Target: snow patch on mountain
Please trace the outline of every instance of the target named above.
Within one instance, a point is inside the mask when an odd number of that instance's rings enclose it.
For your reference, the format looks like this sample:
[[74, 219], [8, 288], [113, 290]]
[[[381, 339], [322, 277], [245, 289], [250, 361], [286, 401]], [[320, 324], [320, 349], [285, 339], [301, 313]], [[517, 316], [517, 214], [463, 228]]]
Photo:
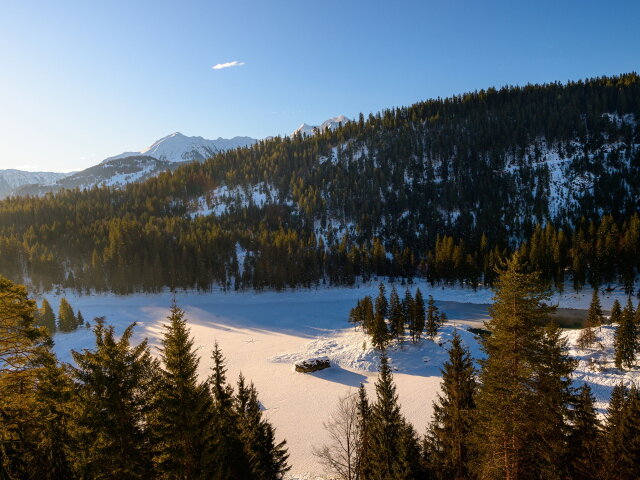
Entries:
[[47, 185], [55, 184], [55, 182], [72, 174], [73, 173], [41, 172], [32, 172], [13, 169], [8, 169], [4, 170], [0, 170], [0, 199], [10, 194], [14, 190], [23, 186], [36, 184]]
[[268, 204], [278, 203], [279, 197], [277, 188], [262, 182], [252, 186], [241, 186], [229, 187], [226, 185], [221, 186], [214, 189], [206, 195], [199, 197], [188, 206], [189, 215], [193, 218], [200, 216], [220, 216], [232, 210], [254, 206], [261, 208]]
[[295, 130], [291, 136], [295, 136], [296, 134], [305, 135], [311, 136], [317, 133], [321, 133], [328, 129], [332, 131], [336, 129], [341, 125], [344, 125], [351, 120], [343, 115], [338, 115], [340, 116], [330, 118], [326, 120], [319, 125], [311, 125], [304, 123]]
[[237, 136], [230, 139], [219, 138], [215, 140], [209, 140], [199, 136], [188, 137], [179, 132], [175, 132], [158, 140], [148, 147], [138, 152], [126, 152], [106, 159], [101, 163], [106, 163], [112, 160], [141, 155], [150, 156], [160, 160], [172, 162], [201, 161], [217, 153], [238, 148], [250, 146], [258, 141], [249, 137], [243, 137]]

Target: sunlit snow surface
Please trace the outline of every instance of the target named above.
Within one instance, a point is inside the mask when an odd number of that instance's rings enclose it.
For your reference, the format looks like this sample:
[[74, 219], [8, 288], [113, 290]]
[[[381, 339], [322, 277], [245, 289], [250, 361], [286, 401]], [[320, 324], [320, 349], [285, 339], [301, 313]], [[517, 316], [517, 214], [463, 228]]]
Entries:
[[[313, 446], [319, 446], [328, 439], [322, 424], [340, 396], [354, 390], [363, 382], [371, 396], [377, 375], [377, 355], [366, 336], [348, 325], [346, 317], [358, 298], [377, 294], [377, 283], [355, 288], [326, 288], [282, 292], [177, 293], [176, 298], [179, 305], [186, 310], [190, 328], [201, 357], [200, 374], [203, 379], [209, 374], [210, 356], [214, 341], [218, 341], [228, 361], [229, 379], [234, 382], [240, 372], [255, 383], [267, 416], [277, 428], [278, 438], [287, 438], [292, 466], [291, 479], [322, 479], [322, 470], [311, 453]], [[483, 356], [476, 337], [465, 329], [469, 326], [480, 327], [488, 317], [487, 308], [493, 293], [487, 289], [443, 288], [420, 284], [410, 286], [413, 293], [418, 285], [425, 296], [432, 294], [440, 308], [447, 313], [449, 321], [435, 340], [424, 340], [416, 346], [408, 342], [392, 347], [389, 352], [403, 412], [421, 434], [426, 429], [439, 386], [441, 364], [447, 359], [446, 348], [456, 327], [475, 358]], [[80, 309], [87, 320], [103, 314], [119, 333], [132, 322], [137, 322], [134, 342], [147, 337], [156, 353], [171, 300], [171, 293], [119, 296], [109, 294], [84, 296], [66, 295], [75, 309]], [[586, 381], [591, 384], [601, 409], [607, 400], [612, 387], [622, 379], [627, 383], [639, 377], [638, 372], [620, 372], [602, 358], [612, 358], [613, 327], [604, 327], [596, 333], [604, 349], [604, 355], [598, 345], [586, 352], [571, 350], [581, 360], [575, 375], [576, 384]], [[55, 335], [56, 351], [61, 360], [71, 361], [70, 349], [94, 348], [93, 332], [83, 328], [77, 332]], [[297, 359], [327, 355], [332, 363], [332, 368], [309, 374], [296, 373], [292, 366]], [[562, 307], [585, 308], [589, 303], [590, 291], [578, 295], [567, 295], [558, 299]], [[46, 295], [56, 310], [60, 296]], [[568, 337], [574, 344], [578, 331], [567, 331]], [[604, 297], [602, 307], [609, 308], [613, 297]], [[401, 296], [405, 287], [397, 285]]]

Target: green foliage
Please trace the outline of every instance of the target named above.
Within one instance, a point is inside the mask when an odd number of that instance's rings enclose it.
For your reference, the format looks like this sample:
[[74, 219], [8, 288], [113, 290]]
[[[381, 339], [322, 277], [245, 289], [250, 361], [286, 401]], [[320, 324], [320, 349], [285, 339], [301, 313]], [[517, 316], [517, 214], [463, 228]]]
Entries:
[[568, 439], [569, 478], [589, 480], [597, 480], [601, 471], [600, 428], [594, 405], [594, 399], [590, 388], [586, 383], [578, 391], [574, 399], [574, 407], [571, 413], [571, 427]]
[[60, 301], [58, 317], [58, 329], [62, 332], [68, 332], [72, 331], [76, 329], [78, 325], [78, 321], [69, 302], [63, 297]]
[[197, 373], [199, 362], [183, 311], [174, 302], [164, 330], [160, 351], [162, 365], [151, 424], [154, 437], [154, 461], [159, 478], [184, 479], [200, 478], [206, 470], [205, 458], [212, 434], [212, 426], [211, 399], [207, 383], [199, 381]]
[[73, 371], [73, 377], [79, 383], [76, 439], [77, 445], [74, 449], [73, 456], [74, 469], [83, 477], [99, 479], [117, 478], [124, 479], [144, 479], [153, 476], [151, 457], [152, 437], [149, 428], [152, 410], [152, 401], [157, 384], [158, 363], [151, 358], [146, 340], [133, 347], [130, 342], [135, 324], [130, 325], [117, 341], [113, 326], [105, 326], [103, 319], [97, 319], [94, 329], [96, 340], [96, 350], [72, 351], [77, 366]]
[[41, 306], [38, 317], [39, 325], [46, 327], [50, 335], [54, 334], [56, 330], [56, 320], [55, 315], [51, 306], [47, 299], [43, 298]]
[[629, 369], [633, 367], [635, 363], [636, 352], [639, 346], [638, 341], [638, 327], [635, 321], [635, 312], [629, 296], [627, 304], [622, 312], [619, 325], [616, 331], [615, 340], [615, 364], [617, 368], [625, 368]]
[[471, 476], [469, 466], [470, 456], [469, 439], [471, 434], [475, 407], [475, 395], [477, 386], [475, 376], [476, 372], [468, 349], [463, 346], [459, 334], [455, 331], [448, 353], [450, 358], [444, 363], [442, 371], [442, 389], [433, 405], [433, 418], [429, 426], [425, 442], [425, 452], [428, 463], [439, 479], [464, 480]]
[[[49, 290], [57, 286], [128, 293], [138, 291], [154, 292], [165, 286], [207, 290], [216, 284], [224, 288], [284, 289], [297, 286], [312, 287], [322, 282], [345, 285], [379, 276], [411, 278], [419, 274], [432, 282], [494, 283], [494, 267], [517, 247], [533, 271], [540, 271], [545, 280], [562, 288], [567, 271], [575, 288], [620, 280], [631, 294], [640, 259], [639, 183], [635, 172], [640, 164], [638, 123], [610, 118], [640, 112], [640, 79], [636, 73], [582, 81], [484, 90], [384, 111], [311, 137], [276, 137], [247, 148], [220, 153], [203, 162], [193, 162], [149, 180], [120, 189], [106, 187], [65, 191], [40, 197], [11, 197], [0, 202], [0, 270], [18, 282], [28, 278], [40, 289]], [[548, 199], [552, 193], [549, 170], [542, 161], [545, 147], [566, 158], [569, 175], [593, 179], [578, 201], [551, 212]], [[189, 214], [195, 203], [212, 200], [212, 191], [221, 185], [233, 189], [269, 188], [274, 201], [260, 207], [250, 200], [218, 216], [192, 218]], [[241, 270], [236, 253], [237, 245], [248, 251]], [[318, 161], [333, 156], [335, 161]]]
[[553, 478], [561, 474], [564, 457], [565, 415], [567, 410], [569, 379], [573, 366], [567, 355], [566, 346], [561, 339], [559, 328], [552, 324], [544, 330], [540, 325], [546, 323], [553, 308], [547, 305], [550, 295], [538, 274], [524, 271], [521, 257], [516, 253], [499, 273], [493, 304], [490, 308], [491, 319], [485, 324], [492, 334], [483, 338], [483, 347], [488, 357], [483, 361], [480, 379], [481, 386], [477, 400], [478, 419], [474, 425], [475, 449], [479, 459], [475, 465], [476, 474], [482, 478]]

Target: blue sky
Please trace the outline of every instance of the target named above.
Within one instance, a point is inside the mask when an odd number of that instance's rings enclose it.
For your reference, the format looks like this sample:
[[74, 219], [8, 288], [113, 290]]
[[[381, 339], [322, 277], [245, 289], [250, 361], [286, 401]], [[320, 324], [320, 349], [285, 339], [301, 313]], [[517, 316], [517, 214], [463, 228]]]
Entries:
[[[290, 132], [303, 122], [318, 123], [339, 113], [349, 116], [486, 87], [573, 79], [640, 70], [640, 1], [539, 0], [535, 1], [333, 1], [140, 1], [22, 1], [3, 1], [0, 26], [0, 168], [59, 171], [86, 168], [113, 154], [140, 149], [174, 131], [211, 138], [247, 135], [257, 138]], [[235, 61], [245, 65], [214, 70], [212, 66]]]

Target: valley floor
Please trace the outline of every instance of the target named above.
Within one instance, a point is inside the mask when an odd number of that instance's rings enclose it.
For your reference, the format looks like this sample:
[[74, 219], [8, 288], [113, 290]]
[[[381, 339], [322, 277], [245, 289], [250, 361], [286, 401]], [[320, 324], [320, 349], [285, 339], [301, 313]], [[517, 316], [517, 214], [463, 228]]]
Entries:
[[[377, 283], [355, 288], [325, 288], [284, 292], [178, 293], [176, 297], [179, 306], [186, 310], [190, 328], [201, 357], [200, 374], [203, 379], [209, 374], [210, 356], [214, 341], [218, 341], [228, 362], [228, 379], [234, 384], [240, 371], [256, 385], [267, 416], [276, 427], [278, 438], [286, 438], [289, 448], [292, 479], [321, 479], [322, 469], [312, 454], [312, 446], [319, 446], [328, 439], [322, 424], [334, 407], [338, 397], [354, 391], [362, 382], [372, 397], [377, 376], [377, 353], [373, 350], [367, 337], [347, 324], [348, 312], [360, 297], [377, 294]], [[390, 354], [403, 412], [421, 435], [425, 431], [439, 387], [441, 363], [447, 358], [446, 347], [454, 328], [460, 329], [463, 340], [475, 358], [483, 356], [476, 337], [465, 329], [469, 326], [480, 327], [488, 317], [487, 306], [493, 294], [488, 290], [432, 287], [423, 283], [410, 286], [412, 292], [419, 286], [424, 295], [433, 295], [439, 308], [447, 314], [449, 320], [435, 341], [424, 340], [417, 345], [407, 343], [392, 348]], [[162, 327], [171, 302], [171, 293], [150, 295], [117, 296], [108, 294], [80, 296], [66, 295], [74, 309], [80, 309], [87, 320], [101, 315], [120, 332], [133, 321], [138, 322], [134, 342], [147, 337], [155, 352], [162, 334]], [[598, 347], [586, 352], [571, 350], [581, 361], [574, 377], [577, 382], [587, 381], [592, 384], [600, 409], [604, 408], [612, 387], [619, 381], [640, 381], [640, 372], [621, 372], [611, 365], [613, 327], [604, 327], [598, 331]], [[83, 328], [78, 331], [55, 335], [55, 350], [61, 360], [71, 362], [71, 349], [93, 348], [93, 332]], [[332, 368], [311, 374], [296, 373], [293, 368], [294, 361], [311, 356], [328, 356], [332, 362]], [[587, 308], [591, 293], [586, 291], [580, 295], [572, 294], [555, 298], [565, 308]], [[579, 331], [566, 330], [569, 341], [574, 346]], [[609, 309], [614, 296], [602, 298], [603, 308]], [[60, 296], [46, 295], [56, 310]], [[397, 286], [401, 296], [404, 287]]]

